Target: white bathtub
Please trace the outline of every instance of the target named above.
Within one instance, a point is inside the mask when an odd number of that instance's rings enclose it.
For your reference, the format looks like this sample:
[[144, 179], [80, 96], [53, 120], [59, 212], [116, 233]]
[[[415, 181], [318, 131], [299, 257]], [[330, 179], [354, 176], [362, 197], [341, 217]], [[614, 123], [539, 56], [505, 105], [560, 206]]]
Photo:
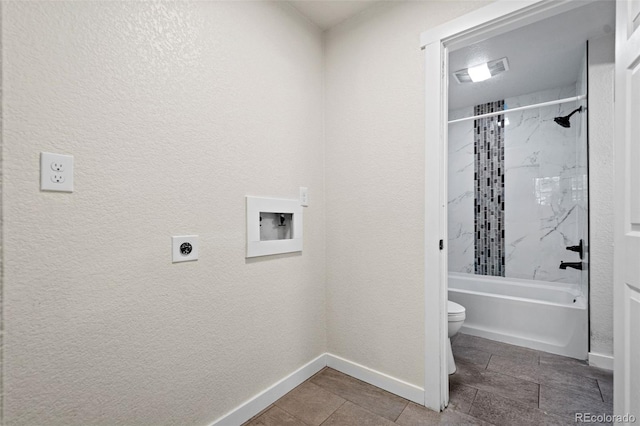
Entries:
[[586, 298], [581, 292], [578, 286], [564, 284], [458, 273], [449, 273], [449, 299], [465, 307], [466, 311], [466, 319], [460, 332], [468, 334], [583, 360], [587, 358], [588, 346], [588, 322]]

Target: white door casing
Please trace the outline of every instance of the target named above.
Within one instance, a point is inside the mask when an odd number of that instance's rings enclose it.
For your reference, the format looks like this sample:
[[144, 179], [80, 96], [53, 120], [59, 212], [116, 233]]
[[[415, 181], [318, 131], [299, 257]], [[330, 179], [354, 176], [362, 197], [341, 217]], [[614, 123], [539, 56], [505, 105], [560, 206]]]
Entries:
[[[564, 0], [499, 0], [484, 7], [420, 34], [420, 46], [425, 52], [425, 89], [426, 95], [425, 114], [426, 134], [425, 184], [425, 346], [425, 406], [437, 411], [442, 410], [448, 403], [448, 378], [446, 365], [448, 276], [447, 263], [447, 124], [448, 118], [447, 97], [448, 71], [447, 62], [448, 52], [570, 10], [580, 7], [593, 0], [576, 1]], [[441, 238], [444, 242], [444, 250], [438, 250], [438, 242]], [[636, 263], [640, 264], [640, 256]]]
[[[442, 68], [446, 69], [446, 50], [441, 43], [432, 43], [424, 48], [427, 59], [425, 70], [427, 86], [436, 95], [432, 98], [427, 95], [425, 114], [432, 119], [427, 119], [427, 139], [425, 166], [425, 190], [425, 349], [425, 406], [436, 411], [442, 411], [448, 404], [448, 377], [446, 365], [447, 353], [447, 250], [444, 244], [447, 240], [446, 180], [447, 170], [446, 126], [441, 125], [447, 121], [446, 108], [438, 108], [434, 100], [444, 99], [446, 105], [447, 95], [446, 76], [442, 76]], [[439, 123], [433, 128], [431, 123]]]
[[614, 297], [614, 414], [619, 415], [633, 415], [640, 420], [640, 28], [640, 0], [618, 0], [616, 4], [615, 114], [616, 118], [614, 150], [615, 193]]

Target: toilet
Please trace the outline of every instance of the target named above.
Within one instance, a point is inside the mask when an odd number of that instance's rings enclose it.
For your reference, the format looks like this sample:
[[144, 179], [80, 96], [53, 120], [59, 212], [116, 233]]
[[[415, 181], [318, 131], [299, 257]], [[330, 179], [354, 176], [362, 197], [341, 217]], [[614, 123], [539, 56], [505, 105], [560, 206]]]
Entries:
[[458, 333], [464, 322], [465, 318], [465, 308], [459, 304], [448, 300], [448, 345], [447, 349], [448, 353], [447, 362], [448, 374], [452, 374], [456, 372], [456, 367], [451, 346], [451, 338]]

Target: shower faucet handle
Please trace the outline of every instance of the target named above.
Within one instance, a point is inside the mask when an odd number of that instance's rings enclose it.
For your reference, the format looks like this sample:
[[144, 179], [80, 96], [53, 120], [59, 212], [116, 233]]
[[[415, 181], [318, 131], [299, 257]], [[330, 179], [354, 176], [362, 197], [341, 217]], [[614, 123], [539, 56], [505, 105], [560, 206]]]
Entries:
[[580, 241], [578, 245], [572, 246], [568, 246], [567, 245], [566, 250], [575, 252], [579, 253], [580, 259], [583, 259], [584, 253], [584, 246], [583, 241], [581, 238]]

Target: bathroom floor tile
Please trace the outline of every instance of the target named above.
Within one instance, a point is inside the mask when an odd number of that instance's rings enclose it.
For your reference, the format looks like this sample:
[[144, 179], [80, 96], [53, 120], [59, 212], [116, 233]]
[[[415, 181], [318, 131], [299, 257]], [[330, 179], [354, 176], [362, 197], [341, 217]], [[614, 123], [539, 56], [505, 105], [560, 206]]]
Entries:
[[332, 369], [328, 368], [317, 375], [311, 381], [312, 383], [321, 387], [378, 415], [386, 418], [392, 421], [396, 420], [407, 404], [407, 400]]
[[598, 400], [602, 400], [600, 389], [597, 380], [589, 377], [575, 375], [563, 372], [555, 372], [545, 368], [540, 371], [539, 381], [540, 385], [548, 386], [571, 393], [576, 393]]
[[[486, 352], [507, 357], [515, 358], [527, 363], [537, 364], [539, 360], [539, 356], [540, 352], [530, 349], [491, 340], [460, 333], [458, 337], [453, 344], [454, 347], [471, 347]], [[455, 349], [453, 351], [455, 355]]]
[[448, 409], [459, 411], [463, 413], [468, 413], [470, 409], [478, 390], [475, 388], [458, 383], [452, 382], [449, 386], [449, 404]]
[[452, 346], [452, 350], [454, 355], [454, 359], [463, 361], [472, 364], [476, 364], [482, 367], [482, 368], [486, 368], [489, 361], [491, 357], [491, 353], [478, 349], [474, 347], [466, 346]]
[[600, 380], [613, 380], [613, 372], [590, 366], [584, 361], [577, 360], [572, 358], [564, 357], [558, 355], [543, 353], [540, 357], [540, 365], [550, 367], [556, 371], [560, 371], [592, 378]]
[[473, 364], [469, 364], [461, 361], [455, 361], [458, 368], [457, 372], [449, 377], [450, 383], [461, 384], [472, 387], [506, 397], [522, 403], [531, 407], [537, 407], [539, 396], [539, 385], [535, 383], [500, 373], [476, 368]]
[[570, 392], [541, 384], [540, 395], [540, 409], [560, 415], [569, 416], [574, 416], [575, 413], [582, 412], [596, 414], [611, 414], [613, 410], [611, 403], [603, 402], [601, 398], [590, 397], [580, 393]]
[[323, 423], [323, 426], [351, 426], [355, 425], [370, 426], [394, 426], [393, 422], [383, 417], [377, 415], [359, 406], [349, 402], [346, 402]]
[[512, 358], [503, 357], [498, 355], [492, 355], [491, 359], [486, 369], [498, 372], [529, 381], [550, 386], [570, 392], [574, 392], [581, 393], [589, 397], [600, 397], [600, 389], [596, 380], [592, 378], [573, 374], [563, 371], [559, 371], [547, 365], [536, 365], [522, 364]]
[[490, 425], [482, 420], [448, 408], [439, 413], [413, 403], [409, 403], [396, 422], [397, 425], [405, 426], [450, 425]]
[[487, 370], [494, 371], [513, 376], [521, 379], [539, 383], [539, 374], [540, 368], [539, 364], [528, 363], [524, 363], [517, 359], [493, 354], [487, 366]]
[[276, 406], [273, 406], [260, 415], [246, 423], [245, 426], [308, 426], [302, 421]]
[[564, 418], [551, 413], [547, 413], [537, 408], [524, 405], [507, 398], [498, 395], [483, 391], [479, 391], [470, 410], [470, 415], [496, 425], [520, 425], [524, 426], [529, 425], [533, 426], [544, 425], [564, 425], [575, 424], [572, 418], [566, 417]]
[[275, 403], [276, 406], [282, 409], [308, 424], [314, 426], [320, 425], [324, 421], [346, 401], [344, 399], [310, 382], [305, 382], [290, 392]]

